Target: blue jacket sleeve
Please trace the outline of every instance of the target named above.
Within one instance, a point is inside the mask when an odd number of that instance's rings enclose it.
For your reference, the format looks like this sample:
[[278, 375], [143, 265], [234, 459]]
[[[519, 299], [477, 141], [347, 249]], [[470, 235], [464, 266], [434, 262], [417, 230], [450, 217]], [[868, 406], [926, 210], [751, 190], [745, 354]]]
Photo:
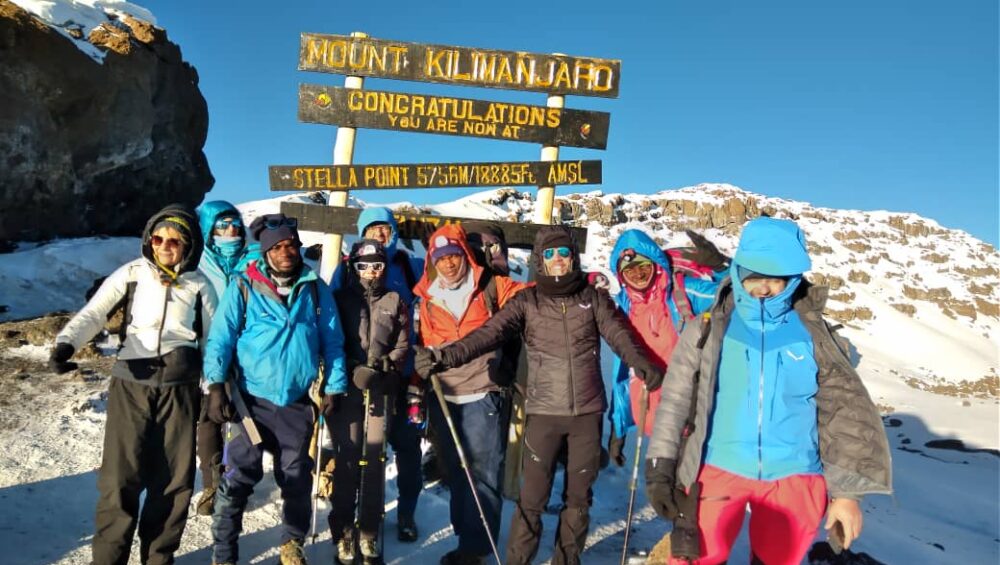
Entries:
[[338, 394], [347, 392], [347, 382], [346, 365], [344, 349], [344, 337], [336, 305], [330, 287], [321, 281], [317, 281], [320, 306], [319, 324], [321, 353], [324, 363], [325, 394]]
[[210, 385], [224, 382], [232, 362], [243, 322], [246, 306], [242, 293], [239, 288], [239, 283], [234, 280], [223, 293], [218, 307], [212, 319], [204, 349], [203, 368], [206, 383]]

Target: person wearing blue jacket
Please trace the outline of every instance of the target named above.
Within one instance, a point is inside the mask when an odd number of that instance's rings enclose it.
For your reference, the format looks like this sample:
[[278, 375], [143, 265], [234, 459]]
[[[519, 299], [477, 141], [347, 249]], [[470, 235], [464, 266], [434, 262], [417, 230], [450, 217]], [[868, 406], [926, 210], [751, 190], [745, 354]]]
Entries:
[[[407, 354], [399, 381], [401, 389], [395, 393], [396, 403], [388, 427], [388, 441], [396, 457], [398, 498], [397, 513], [397, 538], [403, 542], [415, 542], [419, 536], [415, 518], [415, 512], [419, 495], [423, 487], [423, 475], [421, 463], [421, 430], [408, 421], [405, 387], [414, 372], [412, 354]], [[362, 211], [357, 222], [357, 232], [360, 237], [379, 241], [383, 246], [388, 260], [385, 281], [385, 290], [397, 293], [409, 310], [408, 333], [410, 345], [414, 344], [415, 334], [413, 327], [415, 296], [412, 289], [424, 272], [424, 261], [398, 248], [398, 225], [390, 209], [383, 207], [369, 207]], [[339, 270], [334, 278], [336, 291], [343, 284], [344, 272]]]
[[[221, 298], [232, 280], [238, 273], [243, 272], [252, 260], [259, 257], [259, 251], [253, 252], [250, 248], [259, 246], [248, 244], [247, 233], [238, 209], [229, 202], [218, 200], [204, 203], [198, 210], [199, 221], [204, 243], [204, 247], [198, 269], [212, 285], [217, 297]], [[207, 418], [208, 401], [205, 397], [202, 402], [197, 428], [197, 448], [202, 480], [202, 492], [195, 509], [199, 515], [210, 516], [213, 510], [218, 478], [223, 471], [222, 464], [223, 439], [222, 427]]]
[[[616, 298], [619, 307], [625, 312], [647, 350], [660, 368], [665, 370], [679, 335], [687, 323], [710, 307], [718, 286], [718, 281], [696, 278], [674, 269], [667, 255], [647, 233], [637, 229], [628, 229], [620, 235], [610, 255], [610, 268], [617, 276], [621, 289]], [[644, 383], [629, 374], [629, 368], [615, 355], [613, 364], [612, 409], [609, 414], [612, 425], [609, 447], [609, 459], [621, 467], [626, 460], [622, 451], [626, 433], [637, 425], [639, 392]], [[652, 417], [660, 401], [661, 390], [651, 390], [647, 422], [643, 424], [643, 433], [650, 434]]]
[[[302, 545], [309, 528], [312, 460], [309, 455], [310, 440], [314, 424], [314, 410], [308, 394], [323, 365], [323, 413], [334, 411], [340, 397], [347, 389], [343, 333], [330, 288], [302, 260], [296, 219], [276, 213], [258, 217], [249, 228], [260, 244], [263, 258], [248, 265], [246, 272], [238, 274], [225, 293], [209, 333], [204, 356], [204, 376], [209, 388], [208, 417], [217, 424], [233, 420], [235, 415], [224, 385], [233, 365], [236, 373], [229, 387], [237, 387], [247, 412], [237, 416], [251, 418], [259, 431], [263, 442], [254, 446], [242, 428], [226, 442], [224, 457], [225, 470], [216, 495], [212, 529], [214, 541], [213, 562], [218, 565], [237, 562], [243, 513], [253, 488], [263, 477], [262, 456], [266, 449], [275, 459], [275, 476], [283, 501], [283, 527], [280, 560], [283, 565], [305, 564]], [[231, 433], [237, 424], [230, 424]]]
[[750, 546], [754, 563], [799, 564], [812, 544], [825, 512], [831, 538], [846, 548], [861, 532], [863, 518], [858, 501], [866, 494], [891, 493], [891, 464], [885, 431], [876, 408], [847, 355], [822, 316], [827, 289], [810, 285], [802, 276], [811, 266], [803, 231], [791, 220], [760, 217], [745, 225], [727, 280], [723, 281], [709, 315], [688, 326], [671, 359], [646, 461], [647, 494], [655, 511], [675, 523], [670, 542], [673, 557], [703, 564], [725, 563], [750, 506]]

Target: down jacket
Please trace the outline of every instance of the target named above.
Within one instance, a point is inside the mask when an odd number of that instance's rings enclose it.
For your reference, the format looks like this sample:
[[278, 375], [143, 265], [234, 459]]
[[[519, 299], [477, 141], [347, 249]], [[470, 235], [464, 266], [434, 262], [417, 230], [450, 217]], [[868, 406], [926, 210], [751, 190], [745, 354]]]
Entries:
[[[446, 366], [458, 366], [523, 333], [528, 365], [525, 408], [527, 414], [563, 416], [575, 416], [603, 412], [608, 406], [601, 372], [600, 339], [604, 338], [613, 350], [629, 364], [649, 373], [658, 370], [647, 358], [627, 319], [606, 292], [594, 288], [581, 279], [582, 283], [574, 292], [564, 295], [548, 295], [537, 286], [522, 290], [481, 327], [464, 338], [442, 349], [442, 360]], [[533, 259], [539, 272], [543, 272], [540, 253], [546, 246], [545, 239], [550, 231], [560, 228], [541, 229], [535, 241]], [[574, 268], [579, 272], [579, 253], [574, 247]]]
[[204, 367], [205, 380], [209, 385], [224, 382], [234, 361], [238, 370], [237, 382], [242, 390], [280, 406], [286, 406], [300, 399], [319, 375], [320, 359], [323, 363], [324, 393], [329, 394], [346, 393], [347, 385], [343, 346], [344, 338], [331, 290], [308, 266], [304, 266], [285, 303], [268, 277], [265, 261], [261, 259], [249, 265], [246, 272], [239, 274], [224, 295], [217, 315], [213, 321], [205, 348]]
[[[484, 296], [485, 278], [490, 276], [483, 267], [477, 264], [473, 254], [467, 243], [466, 233], [460, 225], [450, 224], [437, 229], [431, 236], [426, 256], [431, 257], [435, 249], [435, 241], [441, 236], [457, 240], [462, 248], [472, 274], [472, 281], [476, 285], [470, 296], [465, 312], [457, 319], [431, 296], [430, 286], [436, 283], [437, 273], [431, 261], [426, 261], [424, 274], [414, 289], [414, 293], [419, 299], [419, 340], [421, 345], [439, 347], [461, 339], [484, 324], [493, 316]], [[466, 365], [446, 370], [438, 375], [446, 395], [469, 395], [498, 390], [499, 352], [500, 342], [489, 348], [481, 350], [477, 355], [465, 360]], [[519, 291], [528, 286], [504, 276], [495, 276], [498, 306], [502, 307]]]
[[[366, 365], [382, 368], [381, 359], [388, 358], [397, 374], [401, 372], [407, 360], [409, 349], [409, 308], [395, 292], [387, 290], [384, 285], [385, 277], [380, 278], [374, 286], [364, 287], [356, 275], [350, 274], [350, 282], [334, 293], [344, 332], [344, 347], [348, 372], [358, 365]], [[398, 383], [391, 383], [393, 390]]]
[[[891, 494], [891, 459], [887, 440], [880, 416], [865, 387], [821, 315], [828, 295], [826, 287], [814, 287], [803, 281], [792, 300], [794, 310], [812, 338], [817, 374], [818, 389], [815, 397], [820, 457], [828, 491], [832, 497], [859, 497], [866, 494]], [[735, 309], [733, 289], [728, 278], [722, 285], [709, 315], [699, 324], [688, 324], [672, 357], [665, 381], [664, 395], [672, 401], [660, 403], [647, 455], [648, 459], [663, 458], [677, 460], [677, 486], [686, 489], [693, 484], [700, 469], [714, 407], [723, 342]], [[696, 405], [691, 412], [692, 399]]]
[[[166, 386], [183, 383], [197, 382], [200, 378], [200, 342], [206, 333], [216, 308], [217, 298], [212, 286], [204, 276], [196, 270], [202, 247], [197, 221], [193, 213], [178, 205], [170, 205], [152, 216], [145, 226], [142, 241], [142, 257], [125, 264], [108, 276], [91, 299], [70, 321], [56, 337], [56, 343], [68, 343], [78, 350], [104, 328], [108, 315], [125, 298], [129, 283], [135, 283], [135, 289], [123, 322], [127, 324], [124, 342], [120, 346], [117, 363], [112, 370], [112, 376], [149, 385]], [[178, 275], [171, 287], [161, 284], [161, 271], [154, 262], [151, 242], [152, 228], [165, 217], [179, 217], [191, 226], [191, 240], [177, 269]], [[151, 363], [146, 360], [161, 360]]]

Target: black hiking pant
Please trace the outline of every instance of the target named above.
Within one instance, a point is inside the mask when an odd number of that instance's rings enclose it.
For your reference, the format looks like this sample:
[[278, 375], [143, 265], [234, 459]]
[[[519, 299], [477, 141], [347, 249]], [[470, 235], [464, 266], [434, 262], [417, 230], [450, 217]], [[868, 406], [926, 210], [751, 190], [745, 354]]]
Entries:
[[333, 544], [339, 542], [347, 529], [352, 529], [356, 523], [362, 539], [377, 539], [384, 512], [384, 493], [385, 471], [384, 460], [385, 430], [385, 398], [380, 391], [373, 391], [370, 395], [368, 409], [367, 437], [364, 435], [365, 419], [364, 392], [350, 384], [346, 396], [341, 402], [339, 409], [327, 423], [336, 452], [333, 476], [334, 486], [331, 511], [328, 518]]
[[206, 394], [202, 400], [200, 413], [197, 425], [197, 452], [199, 463], [199, 467], [202, 477], [202, 485], [204, 489], [218, 487], [217, 482], [222, 472], [222, 455], [224, 442], [222, 433], [223, 425], [217, 424], [208, 419], [207, 412], [208, 402]]
[[[113, 377], [109, 386], [102, 464], [98, 476], [99, 495], [95, 523], [96, 529], [92, 544], [93, 560], [96, 565], [127, 564], [137, 523], [140, 542], [140, 561], [145, 564], [172, 564], [186, 523], [195, 474], [195, 424], [198, 416], [201, 393], [196, 382], [171, 386], [151, 386]], [[144, 490], [146, 496], [140, 512], [140, 495]]]
[[590, 521], [589, 511], [592, 501], [592, 487], [598, 476], [601, 448], [602, 412], [578, 416], [553, 416], [528, 414], [524, 431], [523, 480], [520, 498], [511, 523], [506, 560], [507, 565], [530, 564], [536, 555], [542, 532], [542, 517], [551, 492], [555, 470], [560, 452], [565, 448], [567, 453], [566, 476], [563, 505], [557, 528], [555, 550], [551, 561], [553, 565], [574, 565], [580, 563], [580, 555], [584, 548]]

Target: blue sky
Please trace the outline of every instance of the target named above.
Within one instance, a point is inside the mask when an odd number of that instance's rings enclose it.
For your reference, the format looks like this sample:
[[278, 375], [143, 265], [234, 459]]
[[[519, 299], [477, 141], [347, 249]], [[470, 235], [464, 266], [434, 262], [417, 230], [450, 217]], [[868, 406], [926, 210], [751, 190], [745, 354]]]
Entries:
[[[524, 2], [517, 0], [494, 2], [211, 2], [187, 0], [137, 0], [152, 11], [198, 71], [211, 116], [206, 152], [217, 184], [208, 197], [239, 202], [269, 197], [267, 165], [331, 163], [336, 127], [297, 122], [297, 85], [301, 82], [343, 86], [343, 76], [296, 71], [300, 32], [343, 34], [362, 30], [373, 37], [403, 41], [622, 59], [621, 87], [618, 99], [567, 96], [566, 107], [611, 112], [611, 127], [607, 151], [562, 148], [561, 159], [603, 159], [605, 192], [650, 192], [707, 182], [727, 182], [758, 193], [840, 208], [913, 211], [997, 245], [998, 235], [998, 3], [994, 0], [929, 1], [925, 0], [722, 2]], [[354, 163], [398, 163], [538, 160], [539, 145], [473, 138], [359, 129]], [[545, 105], [545, 94], [366, 79], [366, 88]], [[443, 190], [362, 192], [357, 195], [368, 202], [441, 202], [479, 189]], [[562, 187], [558, 195], [594, 188]]]

